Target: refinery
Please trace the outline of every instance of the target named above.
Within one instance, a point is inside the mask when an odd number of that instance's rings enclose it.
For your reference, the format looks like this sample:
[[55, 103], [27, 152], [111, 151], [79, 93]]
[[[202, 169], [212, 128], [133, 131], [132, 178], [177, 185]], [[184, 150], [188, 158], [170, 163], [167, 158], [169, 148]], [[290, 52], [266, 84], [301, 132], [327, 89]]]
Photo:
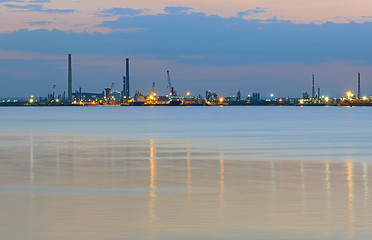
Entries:
[[205, 95], [193, 96], [188, 91], [184, 97], [179, 95], [172, 84], [169, 70], [166, 71], [167, 77], [167, 88], [170, 92], [165, 95], [158, 95], [155, 91], [155, 82], [153, 82], [150, 95], [143, 95], [140, 91], [136, 91], [131, 97], [130, 90], [130, 68], [129, 57], [125, 61], [125, 75], [122, 82], [122, 90], [119, 92], [113, 92], [114, 83], [109, 87], [100, 92], [83, 92], [81, 88], [73, 92], [72, 87], [72, 55], [68, 53], [67, 96], [65, 91], [61, 94], [55, 94], [56, 85], [53, 85], [46, 97], [36, 97], [32, 95], [26, 99], [4, 99], [0, 100], [0, 106], [222, 106], [237, 105], [254, 106], [258, 105], [263, 106], [356, 106], [372, 106], [372, 97], [361, 96], [360, 92], [361, 88], [361, 73], [357, 74], [357, 89], [355, 94], [350, 91], [346, 92], [344, 97], [336, 98], [332, 98], [320, 95], [320, 88], [315, 88], [315, 73], [312, 74], [312, 90], [310, 95], [306, 92], [302, 93], [302, 98], [276, 97], [272, 94], [267, 98], [261, 98], [258, 92], [242, 97], [240, 89], [234, 95], [227, 97], [221, 97], [209, 90], [205, 92]]

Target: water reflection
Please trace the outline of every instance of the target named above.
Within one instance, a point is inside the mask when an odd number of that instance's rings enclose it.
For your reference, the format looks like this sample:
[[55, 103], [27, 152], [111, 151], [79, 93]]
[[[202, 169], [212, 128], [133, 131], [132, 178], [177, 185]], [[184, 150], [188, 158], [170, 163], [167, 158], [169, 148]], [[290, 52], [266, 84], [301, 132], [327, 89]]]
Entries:
[[221, 218], [222, 217], [224, 216], [225, 202], [225, 170], [224, 153], [222, 152], [220, 152], [220, 180], [219, 178], [220, 186], [220, 192], [219, 196], [220, 204], [219, 210]]
[[367, 163], [363, 163], [363, 174], [364, 190], [364, 197], [365, 207], [367, 206], [368, 202], [368, 196], [369, 192], [368, 185], [368, 167]]
[[[372, 236], [369, 228], [372, 224], [372, 209], [369, 203], [369, 163], [350, 159], [346, 162], [331, 160], [322, 161], [302, 159], [294, 160], [269, 159], [246, 160], [247, 151], [216, 149], [205, 143], [184, 143], [155, 139], [140, 141], [98, 141], [91, 138], [44, 138], [31, 136], [24, 137], [24, 148], [14, 147], [0, 147], [0, 196], [2, 200], [0, 233], [13, 228], [15, 221], [20, 226], [33, 226], [18, 234], [18, 239], [26, 239], [27, 234], [41, 240], [56, 239], [56, 232], [64, 235], [63, 239], [119, 239], [124, 237], [130, 239], [176, 239], [181, 236], [188, 239], [331, 239], [359, 239], [363, 236]], [[89, 238], [78, 233], [95, 232]], [[23, 196], [34, 195], [31, 201]], [[11, 216], [12, 221], [8, 221], [4, 216]]]
[[303, 206], [302, 212], [304, 212], [306, 203], [306, 189], [305, 174], [305, 170], [304, 163], [302, 160], [300, 164], [301, 181], [301, 190], [302, 204], [304, 207]]
[[186, 211], [189, 211], [190, 207], [191, 195], [192, 181], [191, 183], [192, 178], [191, 169], [191, 150], [189, 147], [187, 150], [186, 162], [187, 166], [187, 194]]
[[149, 205], [149, 212], [150, 222], [154, 222], [156, 219], [156, 209], [155, 211], [156, 203], [156, 197], [157, 199], [156, 190], [156, 180], [157, 174], [156, 157], [156, 151], [155, 142], [152, 138], [150, 141], [150, 153], [149, 157], [150, 165], [150, 183], [149, 187], [150, 189], [150, 193], [149, 198], [150, 196]]
[[275, 202], [276, 198], [276, 179], [275, 166], [275, 162], [273, 161], [271, 161], [270, 164], [271, 181], [271, 190], [272, 202]]
[[189, 148], [187, 151], [187, 159], [186, 157], [187, 165], [187, 188], [188, 196], [190, 195], [191, 191], [191, 153]]
[[329, 215], [330, 213], [331, 203], [332, 199], [331, 184], [331, 175], [330, 164], [327, 160], [325, 163], [325, 175], [326, 173], [325, 182], [325, 187], [327, 196], [326, 199], [326, 203]]
[[34, 185], [34, 150], [33, 135], [31, 135], [30, 138], [30, 161], [29, 166], [30, 166], [29, 170], [30, 180], [30, 185]]
[[349, 207], [348, 205], [349, 213], [349, 233], [350, 237], [353, 237], [354, 235], [354, 197], [353, 190], [354, 192], [353, 173], [353, 163], [351, 162], [347, 162], [347, 174], [348, 192], [348, 201]]
[[60, 145], [58, 141], [56, 144], [56, 172], [57, 180], [59, 183], [60, 175]]

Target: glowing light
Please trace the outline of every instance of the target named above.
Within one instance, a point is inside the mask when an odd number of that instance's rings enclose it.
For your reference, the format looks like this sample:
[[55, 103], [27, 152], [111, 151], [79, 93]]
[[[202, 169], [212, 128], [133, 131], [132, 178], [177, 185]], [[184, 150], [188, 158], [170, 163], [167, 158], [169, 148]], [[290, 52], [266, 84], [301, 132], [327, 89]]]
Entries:
[[364, 101], [368, 99], [367, 98], [366, 96], [362, 96], [364, 97], [362, 98]]
[[220, 99], [219, 99], [220, 104], [221, 103], [225, 100], [221, 97]]
[[274, 94], [270, 94], [270, 97], [274, 97]]
[[325, 101], [328, 102], [329, 100], [329, 98], [327, 97], [325, 97]]
[[190, 92], [187, 92], [186, 95], [189, 96], [190, 96]]
[[284, 100], [282, 99], [280, 97], [279, 102], [282, 102]]
[[[29, 101], [31, 103], [35, 102], [34, 101], [33, 97], [34, 99], [34, 95], [31, 95]], [[10, 102], [10, 100], [6, 101], [9, 102]]]
[[303, 104], [304, 102], [304, 100], [302, 99], [300, 99], [300, 104]]
[[[29, 101], [31, 103], [35, 102], [33, 101], [35, 100], [31, 98]], [[10, 101], [9, 99], [8, 101]]]
[[56, 99], [57, 104], [59, 101], [59, 99]]
[[352, 95], [352, 93], [350, 92], [347, 92], [346, 94], [348, 99], [349, 98], [350, 99]]

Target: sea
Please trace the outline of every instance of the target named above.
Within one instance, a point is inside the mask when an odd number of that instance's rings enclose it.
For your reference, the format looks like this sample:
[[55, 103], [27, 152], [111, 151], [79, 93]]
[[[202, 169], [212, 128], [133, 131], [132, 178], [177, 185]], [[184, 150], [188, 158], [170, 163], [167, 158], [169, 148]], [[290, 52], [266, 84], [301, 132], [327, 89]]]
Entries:
[[316, 239], [372, 239], [372, 137], [372, 107], [272, 106], [206, 106], [106, 107], [6, 107], [0, 108], [0, 239], [22, 240], [26, 239], [49, 240], [109, 240], [130, 239], [169, 240], [260, 239], [264, 240], [291, 239], [301, 240]]

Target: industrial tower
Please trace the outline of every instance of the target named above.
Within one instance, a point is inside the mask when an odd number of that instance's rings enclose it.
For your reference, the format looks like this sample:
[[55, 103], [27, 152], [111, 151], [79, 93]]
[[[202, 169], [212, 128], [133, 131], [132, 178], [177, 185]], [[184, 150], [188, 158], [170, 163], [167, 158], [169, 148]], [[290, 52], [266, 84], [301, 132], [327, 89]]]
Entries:
[[125, 85], [125, 97], [128, 101], [130, 97], [129, 79], [129, 58], [126, 58], [126, 70]]
[[358, 90], [357, 99], [360, 99], [360, 72], [358, 72]]
[[122, 99], [123, 101], [126, 97], [126, 89], [125, 85], [126, 81], [125, 79], [126, 79], [124, 75], [123, 77], [123, 86], [122, 95]]
[[313, 73], [312, 78], [312, 98], [315, 99], [315, 73]]
[[72, 67], [71, 58], [71, 54], [68, 54], [68, 101], [71, 102], [72, 100]]

